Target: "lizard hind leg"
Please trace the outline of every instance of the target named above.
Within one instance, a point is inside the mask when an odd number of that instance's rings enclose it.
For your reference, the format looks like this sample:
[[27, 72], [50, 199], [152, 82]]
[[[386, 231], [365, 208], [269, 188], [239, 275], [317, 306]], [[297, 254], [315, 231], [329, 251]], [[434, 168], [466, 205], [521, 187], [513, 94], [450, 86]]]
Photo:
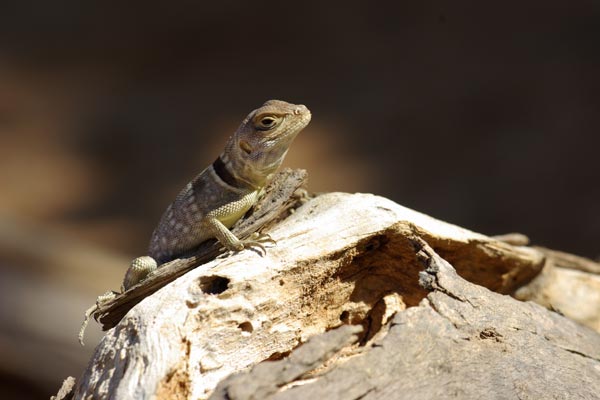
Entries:
[[152, 257], [148, 256], [142, 256], [134, 259], [131, 264], [126, 273], [123, 282], [123, 291], [127, 290], [132, 287], [139, 283], [148, 277], [148, 275], [157, 269], [157, 262]]
[[[142, 256], [134, 259], [131, 263], [125, 275], [121, 290], [123, 292], [139, 283], [148, 277], [151, 273], [157, 269], [157, 263], [151, 256]], [[97, 298], [96, 303], [85, 312], [84, 316], [84, 320], [81, 326], [78, 338], [81, 345], [84, 346], [84, 337], [86, 328], [91, 317], [99, 310], [99, 306], [115, 298], [120, 293], [112, 291], [108, 291]]]

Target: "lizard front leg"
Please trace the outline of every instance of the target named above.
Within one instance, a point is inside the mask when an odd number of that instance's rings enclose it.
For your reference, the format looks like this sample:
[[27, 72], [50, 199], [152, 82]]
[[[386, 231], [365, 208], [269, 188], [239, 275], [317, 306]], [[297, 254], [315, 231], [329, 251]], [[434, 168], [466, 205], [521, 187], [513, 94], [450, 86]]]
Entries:
[[267, 235], [253, 234], [250, 238], [243, 240], [238, 239], [229, 229], [232, 225], [244, 215], [256, 202], [259, 195], [259, 191], [253, 191], [243, 196], [238, 200], [224, 205], [208, 213], [203, 221], [203, 226], [227, 249], [234, 252], [240, 251], [245, 248], [255, 246], [265, 251], [264, 243], [275, 242]]
[[209, 228], [214, 237], [229, 251], [236, 252], [243, 250], [245, 248], [249, 248], [254, 246], [260, 248], [263, 252], [267, 252], [264, 245], [266, 243], [276, 243], [268, 234], [260, 234], [256, 232], [247, 239], [243, 240], [238, 239], [223, 223], [216, 218], [212, 217], [205, 218], [205, 226]]

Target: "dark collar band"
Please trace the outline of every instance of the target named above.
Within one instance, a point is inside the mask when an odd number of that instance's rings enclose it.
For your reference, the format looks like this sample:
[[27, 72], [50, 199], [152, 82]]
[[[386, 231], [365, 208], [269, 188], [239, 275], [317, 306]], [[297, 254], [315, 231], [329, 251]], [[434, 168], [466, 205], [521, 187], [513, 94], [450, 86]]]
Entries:
[[226, 183], [231, 186], [236, 188], [240, 187], [240, 182], [231, 174], [222, 160], [219, 156], [213, 163], [212, 165], [215, 172], [219, 177], [221, 179]]

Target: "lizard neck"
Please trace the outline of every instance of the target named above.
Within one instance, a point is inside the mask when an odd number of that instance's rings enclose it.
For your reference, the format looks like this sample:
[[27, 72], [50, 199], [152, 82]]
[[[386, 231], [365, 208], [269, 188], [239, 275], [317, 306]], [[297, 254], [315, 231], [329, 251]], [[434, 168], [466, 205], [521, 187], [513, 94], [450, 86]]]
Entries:
[[244, 169], [242, 166], [238, 166], [228, 157], [227, 153], [223, 153], [213, 162], [212, 167], [216, 175], [226, 184], [236, 189], [249, 190], [257, 190], [263, 187], [268, 176], [266, 176], [251, 174], [249, 175], [244, 173]]

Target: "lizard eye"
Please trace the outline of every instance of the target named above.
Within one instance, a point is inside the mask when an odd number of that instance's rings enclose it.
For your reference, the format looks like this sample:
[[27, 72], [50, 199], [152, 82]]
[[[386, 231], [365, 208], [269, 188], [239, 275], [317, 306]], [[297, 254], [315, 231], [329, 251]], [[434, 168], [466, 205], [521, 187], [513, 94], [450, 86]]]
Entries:
[[270, 115], [266, 116], [265, 116], [258, 118], [255, 124], [256, 129], [261, 130], [269, 130], [273, 128], [279, 124], [280, 118], [276, 116]]

